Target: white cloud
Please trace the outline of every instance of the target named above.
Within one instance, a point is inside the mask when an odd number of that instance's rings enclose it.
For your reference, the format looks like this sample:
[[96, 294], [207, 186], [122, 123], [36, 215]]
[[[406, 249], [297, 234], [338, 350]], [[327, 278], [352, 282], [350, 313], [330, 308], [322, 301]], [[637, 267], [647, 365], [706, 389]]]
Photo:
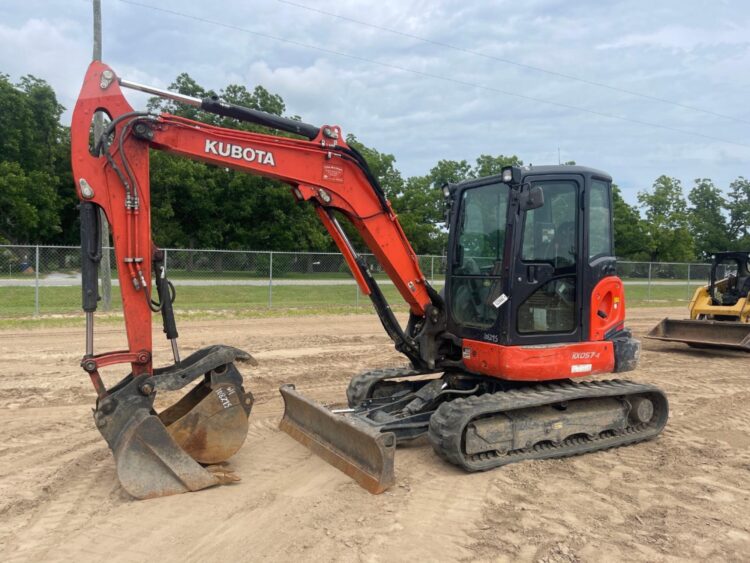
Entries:
[[665, 49], [688, 52], [701, 48], [722, 45], [750, 45], [750, 40], [748, 36], [746, 27], [741, 28], [733, 24], [726, 23], [718, 28], [708, 29], [704, 27], [692, 27], [677, 25], [669, 25], [648, 33], [627, 34], [615, 41], [598, 45], [598, 49], [637, 48], [641, 47]]
[[[615, 177], [629, 199], [664, 172], [685, 180], [708, 175], [723, 187], [740, 174], [747, 176], [748, 148], [508, 96], [485, 89], [417, 75], [362, 60], [366, 59], [472, 83], [750, 145], [749, 125], [478, 56], [270, 0], [216, 0], [209, 5], [170, 0], [142, 0], [158, 7], [229, 25], [223, 26], [113, 1], [104, 3], [104, 58], [122, 77], [166, 88], [180, 72], [187, 72], [205, 87], [218, 90], [232, 82], [261, 84], [284, 99], [288, 112], [311, 122], [337, 124], [379, 150], [393, 153], [405, 175], [423, 174], [441, 158], [474, 159], [481, 153], [517, 154], [526, 161], [538, 164], [556, 162], [558, 146], [563, 158], [606, 170]], [[641, 0], [625, 3], [553, 0], [470, 2], [463, 0], [370, 0], [333, 4], [294, 0], [301, 4], [474, 51], [718, 112], [750, 121], [746, 95], [750, 82], [750, 5], [716, 1], [708, 12], [698, 0], [659, 2]], [[0, 70], [15, 79], [30, 72], [52, 83], [64, 105], [71, 108], [91, 54], [90, 3], [59, 0], [5, 0], [0, 7]], [[128, 95], [134, 106], [143, 107], [146, 96]], [[337, 56], [328, 51], [348, 52], [352, 57]], [[273, 40], [241, 29], [287, 40]]]

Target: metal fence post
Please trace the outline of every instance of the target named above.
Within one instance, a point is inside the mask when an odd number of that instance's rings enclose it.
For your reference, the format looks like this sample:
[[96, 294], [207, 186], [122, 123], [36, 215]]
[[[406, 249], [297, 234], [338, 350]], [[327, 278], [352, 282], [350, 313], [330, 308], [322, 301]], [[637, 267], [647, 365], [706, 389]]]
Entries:
[[653, 263], [649, 262], [648, 275], [648, 284], [647, 297], [647, 301], [651, 301], [651, 292], [652, 264]]
[[431, 285], [434, 285], [434, 256], [431, 256], [431, 260], [430, 277], [430, 281]]
[[165, 274], [165, 276], [168, 272], [167, 268], [168, 254], [168, 249], [164, 248], [166, 249], [163, 249], [163, 253], [164, 257], [163, 262], [163, 266]]
[[690, 263], [688, 263], [687, 268], [687, 300], [689, 301], [691, 297], [690, 286]]
[[273, 281], [273, 252], [269, 252], [269, 284], [268, 303], [268, 307], [271, 308], [272, 306]]
[[36, 245], [35, 250], [35, 310], [34, 315], [37, 316], [39, 315], [39, 270], [40, 256], [39, 245]]

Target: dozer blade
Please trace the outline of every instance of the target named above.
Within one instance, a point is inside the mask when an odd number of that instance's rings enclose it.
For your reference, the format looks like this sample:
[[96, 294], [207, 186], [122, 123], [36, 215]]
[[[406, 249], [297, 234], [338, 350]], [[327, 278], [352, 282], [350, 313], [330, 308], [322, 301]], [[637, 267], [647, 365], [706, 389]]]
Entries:
[[394, 459], [396, 444], [395, 434], [388, 432], [381, 432], [377, 429], [346, 415], [336, 414], [306, 398], [296, 391], [294, 385], [282, 385], [280, 391], [285, 403], [285, 410], [279, 428], [329, 463], [351, 477], [361, 486], [371, 493], [380, 494], [394, 484]]
[[750, 324], [746, 323], [703, 320], [674, 320], [665, 318], [647, 334], [646, 338], [655, 339], [664, 341], [681, 342], [694, 347], [719, 348], [750, 351]]

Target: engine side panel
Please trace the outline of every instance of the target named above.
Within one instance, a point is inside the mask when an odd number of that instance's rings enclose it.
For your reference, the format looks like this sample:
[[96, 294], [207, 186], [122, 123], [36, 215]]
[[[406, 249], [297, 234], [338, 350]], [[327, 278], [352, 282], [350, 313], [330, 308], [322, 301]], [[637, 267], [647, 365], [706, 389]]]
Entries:
[[616, 276], [609, 276], [600, 280], [593, 289], [591, 293], [591, 300], [589, 326], [589, 340], [598, 341], [606, 339], [608, 334], [623, 327], [625, 319], [625, 302], [624, 287], [620, 278]]
[[507, 380], [528, 381], [546, 381], [587, 376], [613, 372], [615, 368], [614, 345], [612, 341], [603, 341], [535, 346], [504, 346], [475, 340], [463, 339], [463, 362], [467, 370], [475, 373]]

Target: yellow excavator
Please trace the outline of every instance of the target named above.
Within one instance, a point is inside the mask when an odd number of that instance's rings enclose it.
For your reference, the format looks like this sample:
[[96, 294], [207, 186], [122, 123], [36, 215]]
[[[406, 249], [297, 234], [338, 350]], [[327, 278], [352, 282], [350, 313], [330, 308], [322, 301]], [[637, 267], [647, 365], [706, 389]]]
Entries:
[[692, 347], [701, 348], [720, 348], [750, 351], [750, 251], [744, 252], [719, 252], [714, 254], [708, 285], [698, 288], [695, 292], [689, 306], [690, 319], [682, 320], [664, 319], [648, 333], [647, 338], [685, 343]]

